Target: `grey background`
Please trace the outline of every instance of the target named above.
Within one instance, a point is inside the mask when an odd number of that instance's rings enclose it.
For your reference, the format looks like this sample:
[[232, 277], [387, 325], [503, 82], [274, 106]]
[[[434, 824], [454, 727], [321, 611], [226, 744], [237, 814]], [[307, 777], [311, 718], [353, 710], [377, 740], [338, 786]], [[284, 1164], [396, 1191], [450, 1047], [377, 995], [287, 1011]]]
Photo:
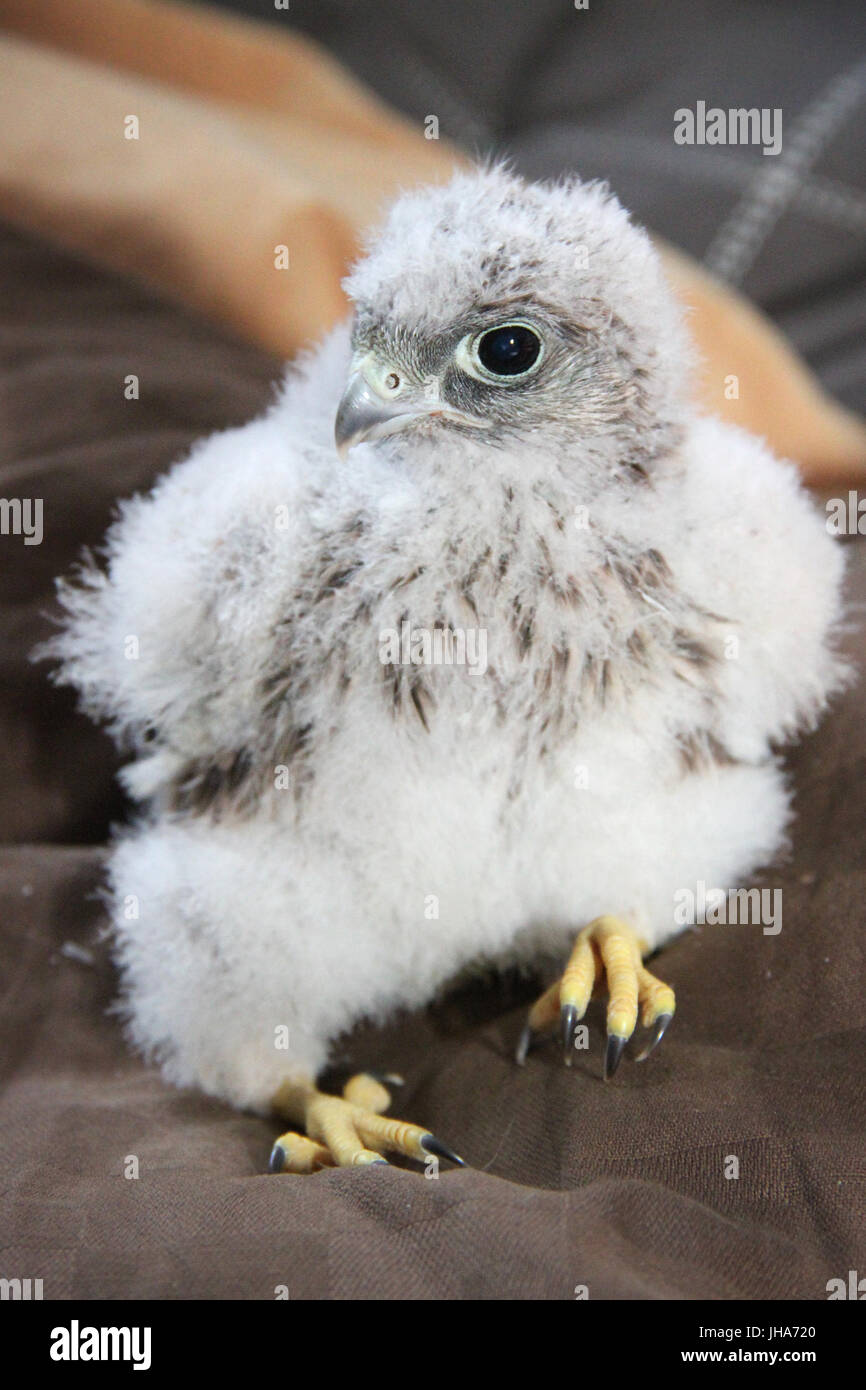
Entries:
[[[441, 134], [473, 152], [509, 155], [521, 173], [546, 178], [567, 171], [606, 179], [639, 220], [701, 260], [760, 304], [792, 339], [831, 391], [854, 409], [866, 407], [866, 6], [854, 0], [589, 0], [589, 10], [577, 11], [570, 0], [290, 0], [290, 10], [275, 10], [273, 0], [222, 0], [225, 7], [302, 32], [317, 40], [384, 98], [421, 124], [426, 115], [438, 115]], [[677, 146], [673, 138], [675, 111], [703, 100], [709, 106], [782, 109], [783, 153], [765, 157], [757, 147]]]

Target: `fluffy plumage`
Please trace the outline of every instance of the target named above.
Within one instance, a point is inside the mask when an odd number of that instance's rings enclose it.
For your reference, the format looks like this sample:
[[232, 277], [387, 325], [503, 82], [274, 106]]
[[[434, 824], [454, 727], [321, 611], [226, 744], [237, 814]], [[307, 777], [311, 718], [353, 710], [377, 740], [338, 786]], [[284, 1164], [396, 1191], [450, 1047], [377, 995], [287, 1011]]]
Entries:
[[[422, 1004], [463, 967], [564, 953], [577, 929], [603, 911], [632, 919], [653, 946], [675, 933], [674, 893], [699, 881], [734, 887], [782, 846], [791, 798], [774, 749], [814, 722], [845, 673], [831, 646], [840, 610], [841, 558], [789, 465], [776, 461], [758, 440], [694, 412], [689, 393], [692, 347], [649, 241], [604, 188], [572, 182], [540, 187], [493, 168], [403, 198], [348, 283], [357, 317], [289, 371], [278, 397], [261, 420], [203, 441], [146, 496], [126, 502], [108, 537], [105, 568], [87, 566], [61, 590], [68, 622], [52, 649], [90, 714], [106, 720], [133, 755], [123, 779], [142, 804], [141, 820], [115, 842], [110, 869], [115, 939], [131, 1036], [177, 1084], [193, 1084], [240, 1105], [264, 1108], [289, 1069], [319, 1072], [337, 1035], [361, 1017]], [[372, 361], [430, 397], [430, 412], [337, 457], [333, 422], [349, 371]], [[485, 629], [488, 667], [382, 664], [381, 634], [411, 628]], [[504, 384], [473, 374], [465, 352], [484, 328], [529, 321], [545, 343], [538, 370]], [[289, 1051], [274, 1045], [280, 1026], [288, 1026]]]

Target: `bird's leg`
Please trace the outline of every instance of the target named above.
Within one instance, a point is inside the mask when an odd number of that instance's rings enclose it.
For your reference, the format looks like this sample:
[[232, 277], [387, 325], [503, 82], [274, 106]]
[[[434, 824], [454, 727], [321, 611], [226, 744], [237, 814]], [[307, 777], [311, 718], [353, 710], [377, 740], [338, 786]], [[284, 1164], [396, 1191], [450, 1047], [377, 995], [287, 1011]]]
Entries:
[[523, 1063], [531, 1045], [538, 1034], [559, 1023], [567, 1066], [572, 1062], [577, 1027], [585, 1012], [595, 986], [605, 984], [608, 992], [607, 1019], [607, 1043], [604, 1067], [605, 1080], [613, 1075], [636, 1025], [639, 1011], [643, 1025], [654, 1029], [653, 1036], [637, 1060], [644, 1060], [662, 1039], [675, 1011], [674, 991], [648, 971], [641, 961], [647, 947], [631, 926], [617, 917], [606, 915], [596, 919], [579, 933], [563, 976], [538, 999], [532, 1008], [518, 1046], [517, 1061]]
[[281, 1135], [273, 1146], [269, 1166], [271, 1172], [310, 1173], [326, 1166], [351, 1166], [387, 1163], [384, 1152], [395, 1152], [426, 1162], [430, 1157], [447, 1159], [461, 1166], [464, 1161], [422, 1127], [385, 1117], [391, 1098], [385, 1083], [400, 1085], [403, 1081], [397, 1076], [359, 1073], [346, 1082], [342, 1097], [323, 1093], [310, 1078], [292, 1078], [283, 1083], [271, 1102], [277, 1113], [305, 1130], [305, 1134], [290, 1131]]

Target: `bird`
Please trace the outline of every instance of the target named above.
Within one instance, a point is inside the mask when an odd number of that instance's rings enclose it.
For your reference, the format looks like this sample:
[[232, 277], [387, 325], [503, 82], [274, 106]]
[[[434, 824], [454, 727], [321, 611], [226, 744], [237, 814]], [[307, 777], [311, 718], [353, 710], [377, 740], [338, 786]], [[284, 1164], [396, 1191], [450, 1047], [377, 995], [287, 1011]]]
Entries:
[[484, 163], [397, 197], [344, 281], [352, 315], [289, 365], [262, 416], [202, 440], [146, 493], [122, 502], [102, 547], [57, 583], [61, 617], [45, 652], [88, 714], [107, 725], [127, 758], [119, 776], [137, 811], [110, 846], [107, 894], [127, 1038], [172, 1083], [279, 1121], [269, 1169], [295, 1174], [408, 1159], [464, 1161], [428, 1128], [389, 1116], [394, 1074], [361, 1070], [336, 1095], [320, 1088], [338, 1039], [359, 1022], [423, 1008], [466, 970], [556, 968], [555, 980], [530, 1010], [515, 1056], [557, 1037], [567, 1064], [585, 1044], [583, 1019], [593, 993], [607, 999], [603, 1076], [611, 1078], [638, 1027], [651, 1053], [675, 1016], [675, 993], [646, 962], [688, 923], [674, 905], [697, 884], [741, 885], [785, 849], [793, 806], [781, 749], [813, 726], [850, 677], [838, 645], [843, 613], [843, 558], [792, 466], [740, 428], [702, 413], [695, 401], [696, 351], [651, 239], [601, 181], [530, 182], [503, 163]]

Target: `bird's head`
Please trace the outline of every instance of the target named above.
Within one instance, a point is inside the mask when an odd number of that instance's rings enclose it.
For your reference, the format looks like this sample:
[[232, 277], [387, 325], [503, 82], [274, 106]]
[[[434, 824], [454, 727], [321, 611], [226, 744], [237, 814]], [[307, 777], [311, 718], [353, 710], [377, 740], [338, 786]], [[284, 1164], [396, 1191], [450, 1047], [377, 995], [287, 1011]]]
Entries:
[[458, 436], [513, 450], [523, 441], [576, 458], [593, 458], [609, 472], [627, 463], [643, 467], [675, 443], [688, 373], [689, 350], [680, 315], [652, 245], [605, 187], [572, 179], [551, 185], [528, 183], [499, 166], [457, 175], [448, 185], [405, 194], [394, 204], [382, 230], [344, 283], [355, 304], [351, 373], [336, 417], [336, 444], [343, 455], [356, 443], [400, 437], [400, 447]]

